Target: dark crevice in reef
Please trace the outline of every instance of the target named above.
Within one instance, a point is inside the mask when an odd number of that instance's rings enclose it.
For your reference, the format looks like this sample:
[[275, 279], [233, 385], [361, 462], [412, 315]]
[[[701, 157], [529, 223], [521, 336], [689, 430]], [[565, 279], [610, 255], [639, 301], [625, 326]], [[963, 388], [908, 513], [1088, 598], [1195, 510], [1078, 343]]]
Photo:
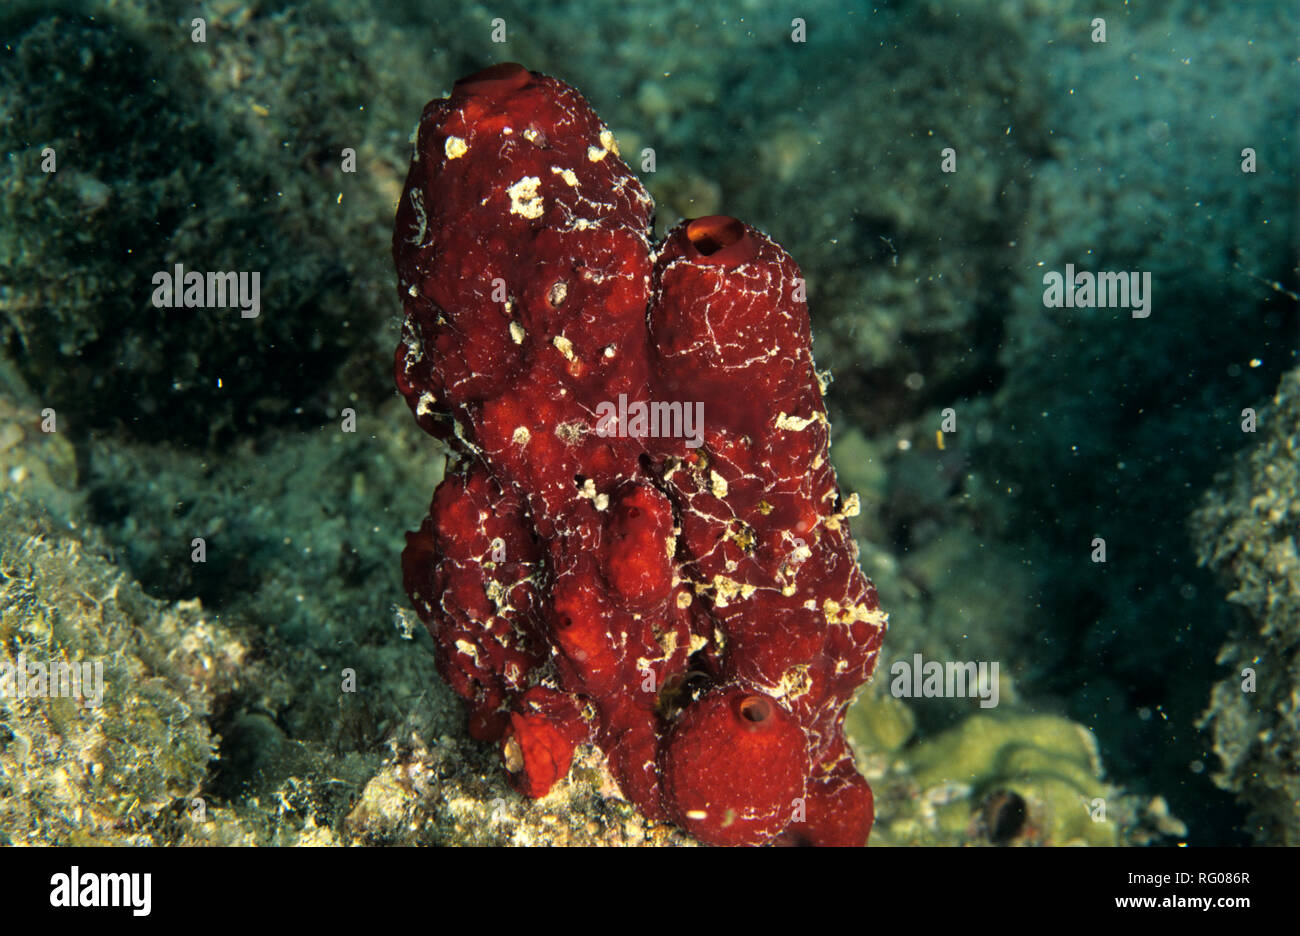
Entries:
[[[1039, 570], [1043, 618], [1054, 625], [1043, 637], [1050, 658], [1071, 659], [1072, 665], [1039, 668], [1025, 685], [1027, 692], [1067, 699], [1069, 715], [1096, 730], [1111, 772], [1137, 791], [1165, 794], [1175, 815], [1197, 815], [1200, 841], [1234, 842], [1241, 810], [1208, 779], [1214, 765], [1193, 725], [1207, 702], [1205, 689], [1219, 673], [1215, 658], [1230, 626], [1231, 612], [1209, 574], [1196, 566], [1185, 524], [1189, 506], [1233, 453], [1251, 440], [1239, 430], [1241, 408], [1266, 398], [1293, 357], [1281, 352], [1295, 333], [1296, 312], [1270, 300], [1226, 314], [1235, 301], [1228, 295], [1196, 296], [1165, 291], [1162, 314], [1183, 316], [1185, 327], [1153, 331], [1137, 342], [1126, 328], [1100, 316], [1078, 323], [1087, 332], [1060, 346], [1055, 356], [1021, 368], [1000, 398], [1008, 421], [1028, 430], [998, 437], [976, 457], [978, 470], [1008, 477], [1007, 465], [1022, 467], [1011, 476], [1017, 488], [1008, 530]], [[1089, 554], [1094, 535], [1107, 540], [1107, 563], [1092, 563]], [[1257, 325], [1268, 320], [1270, 332], [1262, 341]], [[1257, 368], [1241, 366], [1253, 358], [1263, 359]]]

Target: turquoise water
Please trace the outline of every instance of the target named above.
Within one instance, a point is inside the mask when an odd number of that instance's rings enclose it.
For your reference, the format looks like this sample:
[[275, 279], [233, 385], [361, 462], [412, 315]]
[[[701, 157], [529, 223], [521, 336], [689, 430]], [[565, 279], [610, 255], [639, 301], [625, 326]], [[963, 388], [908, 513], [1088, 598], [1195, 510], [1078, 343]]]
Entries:
[[[29, 428], [47, 407], [60, 416], [59, 453], [38, 447], [34, 428], [3, 435], [10, 525], [29, 502], [101, 539], [114, 567], [165, 605], [197, 599], [245, 650], [242, 678], [201, 686], [215, 759], [157, 801], [198, 794], [238, 813], [300, 776], [344, 778], [338, 793], [306, 795], [284, 823], [312, 820], [336, 831], [417, 708], [427, 737], [461, 731], [461, 714], [436, 677], [428, 635], [405, 629], [397, 553], [426, 508], [446, 453], [416, 429], [393, 393], [391, 365], [400, 311], [387, 243], [420, 109], [462, 75], [497, 61], [518, 61], [577, 86], [619, 138], [623, 155], [657, 200], [660, 232], [682, 217], [729, 213], [764, 229], [798, 260], [806, 276], [818, 365], [834, 375], [827, 396], [842, 484], [863, 498], [854, 530], [891, 621], [878, 683], [898, 659], [999, 661], [1005, 711], [1062, 714], [1095, 736], [1108, 782], [1143, 800], [1162, 796], [1194, 845], [1282, 841], [1298, 819], [1270, 793], [1275, 762], [1259, 751], [1255, 780], [1215, 784], [1223, 751], [1300, 729], [1267, 700], [1285, 697], [1296, 623], [1284, 600], [1269, 625], [1281, 635], [1251, 646], [1264, 690], [1246, 702], [1253, 720], [1202, 722], [1217, 683], [1238, 677], [1218, 656], [1266, 627], [1258, 608], [1228, 601], [1244, 573], [1226, 557], [1207, 567], [1223, 528], [1191, 519], [1215, 492], [1246, 516], [1271, 475], [1263, 468], [1235, 490], [1225, 474], [1277, 436], [1266, 405], [1298, 360], [1296, 4], [801, 3], [796, 15], [763, 4], [419, 3], [210, 4], [201, 27], [190, 5], [135, 0], [111, 4], [12, 4], [1, 14], [0, 329], [5, 355], [5, 419]], [[185, 269], [258, 273], [258, 302], [199, 309], [156, 299], [157, 274]], [[918, 740], [936, 736], [977, 710], [972, 700], [910, 700]], [[1047, 294], [1067, 268], [1078, 274], [1115, 274], [1105, 307], [1095, 293]], [[339, 695], [334, 674], [349, 668], [372, 688], [364, 703]], [[1295, 525], [1285, 518], [1259, 533], [1284, 546]], [[1274, 567], [1266, 583], [1282, 595], [1297, 582]], [[209, 542], [207, 562], [192, 561], [193, 537]]]

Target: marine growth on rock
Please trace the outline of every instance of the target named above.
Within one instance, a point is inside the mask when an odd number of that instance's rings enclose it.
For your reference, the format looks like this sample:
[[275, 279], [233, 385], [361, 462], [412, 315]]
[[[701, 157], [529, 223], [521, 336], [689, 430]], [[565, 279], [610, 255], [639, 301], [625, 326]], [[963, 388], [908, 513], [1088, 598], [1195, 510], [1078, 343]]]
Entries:
[[405, 588], [436, 642], [439, 671], [469, 704], [472, 735], [499, 744], [514, 787], [539, 798], [567, 774], [578, 744], [598, 745], [621, 792], [649, 818], [675, 822], [706, 843], [862, 845], [873, 822], [871, 790], [855, 769], [841, 729], [845, 708], [875, 666], [886, 622], [846, 524], [859, 503], [841, 496], [831, 464], [822, 377], [814, 370], [802, 276], [792, 257], [766, 235], [731, 217], [713, 216], [681, 222], [659, 243], [651, 242], [652, 199], [621, 159], [613, 136], [576, 90], [557, 80], [507, 63], [469, 77], [426, 107], [394, 231], [394, 252], [406, 317], [395, 363], [397, 385], [423, 428], [457, 450], [460, 461], [436, 490], [428, 516], [402, 553]]

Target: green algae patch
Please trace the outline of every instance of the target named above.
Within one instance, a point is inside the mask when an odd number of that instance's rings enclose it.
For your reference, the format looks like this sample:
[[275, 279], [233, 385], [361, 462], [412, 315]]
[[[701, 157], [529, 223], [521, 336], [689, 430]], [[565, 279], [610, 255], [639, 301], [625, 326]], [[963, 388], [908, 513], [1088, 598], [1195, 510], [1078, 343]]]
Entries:
[[[1110, 789], [1100, 778], [1101, 768], [1095, 740], [1082, 726], [1053, 715], [973, 715], [952, 729], [916, 746], [909, 758], [915, 780], [925, 790], [943, 790], [949, 795], [934, 798], [940, 829], [957, 836], [965, 830], [983, 831], [993, 842], [1009, 843], [1021, 840], [1100, 845], [1117, 845], [1116, 824], [1105, 821], [1103, 808]], [[1017, 825], [1005, 814], [1017, 811], [1014, 797], [1018, 798], [1024, 820]]]
[[881, 752], [893, 752], [903, 747], [912, 736], [915, 725], [915, 718], [910, 708], [900, 700], [887, 694], [879, 695], [864, 691], [854, 702], [846, 715], [845, 730], [856, 751], [866, 754]]
[[1017, 712], [970, 715], [942, 732], [907, 744], [902, 738], [912, 730], [913, 718], [905, 702], [887, 697], [858, 700], [845, 721], [861, 765], [876, 794], [877, 823], [872, 838], [872, 845], [1134, 845], [1186, 834], [1185, 826], [1170, 814], [1162, 798], [1139, 798], [1106, 782], [1095, 739], [1083, 726], [1056, 715]]

